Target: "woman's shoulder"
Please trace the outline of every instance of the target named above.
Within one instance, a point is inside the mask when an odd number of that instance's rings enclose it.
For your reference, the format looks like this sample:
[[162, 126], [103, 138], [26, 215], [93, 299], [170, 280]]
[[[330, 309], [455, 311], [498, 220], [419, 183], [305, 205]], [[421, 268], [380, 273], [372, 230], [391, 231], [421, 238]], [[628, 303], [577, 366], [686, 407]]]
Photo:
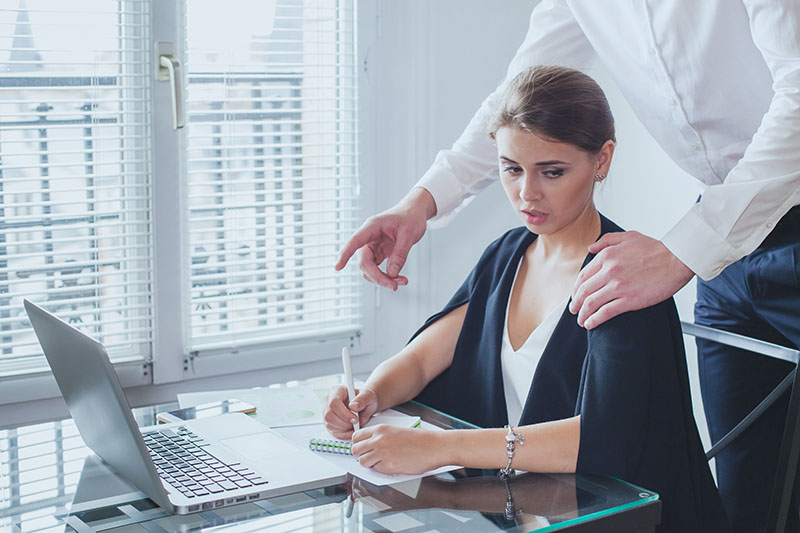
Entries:
[[654, 347], [678, 349], [682, 349], [681, 325], [674, 300], [671, 297], [659, 303], [637, 310], [629, 311], [616, 316], [591, 330], [587, 330], [589, 344], [595, 346], [613, 347], [614, 352], [622, 352], [634, 350], [649, 353], [655, 353]]
[[[647, 335], [654, 328], [674, 327], [679, 321], [674, 299], [670, 297], [661, 302], [644, 308], [623, 313], [609, 320], [601, 326], [592, 331], [596, 333], [611, 332], [620, 330], [630, 333], [637, 330]], [[625, 230], [600, 213], [601, 223], [601, 236], [607, 233], [624, 232]], [[590, 254], [587, 258], [587, 262], [594, 256]]]

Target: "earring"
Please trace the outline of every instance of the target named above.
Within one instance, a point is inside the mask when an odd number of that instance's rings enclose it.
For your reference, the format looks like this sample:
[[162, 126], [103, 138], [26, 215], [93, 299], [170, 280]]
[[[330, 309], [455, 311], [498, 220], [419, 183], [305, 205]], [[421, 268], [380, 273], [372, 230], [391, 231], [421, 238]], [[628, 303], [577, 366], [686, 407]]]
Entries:
[[606, 177], [607, 176], [598, 173], [594, 175], [595, 180], [598, 182], [602, 182]]

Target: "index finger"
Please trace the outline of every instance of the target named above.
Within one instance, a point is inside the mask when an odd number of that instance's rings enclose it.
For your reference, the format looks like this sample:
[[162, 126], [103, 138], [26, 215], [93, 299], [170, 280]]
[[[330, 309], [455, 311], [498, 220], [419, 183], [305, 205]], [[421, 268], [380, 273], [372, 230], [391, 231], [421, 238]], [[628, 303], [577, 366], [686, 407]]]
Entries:
[[360, 249], [376, 237], [375, 232], [371, 225], [367, 224], [358, 229], [350, 238], [341, 251], [338, 260], [334, 267], [338, 271], [343, 269], [358, 249]]
[[363, 428], [359, 430], [354, 432], [352, 437], [352, 441], [354, 444], [363, 441], [368, 440], [372, 435], [372, 429], [368, 427], [369, 428]]
[[585, 282], [599, 272], [602, 266], [602, 259], [597, 256], [595, 256], [579, 273], [572, 288], [571, 294], [573, 298], [569, 305], [569, 309], [571, 313], [576, 314], [583, 304], [583, 300], [586, 296], [585, 292], [580, 294], [580, 289]]
[[595, 242], [590, 245], [588, 249], [592, 253], [597, 254], [603, 249], [609, 246], [613, 246], [619, 244], [625, 240], [628, 232], [610, 232], [612, 233], [607, 233]]

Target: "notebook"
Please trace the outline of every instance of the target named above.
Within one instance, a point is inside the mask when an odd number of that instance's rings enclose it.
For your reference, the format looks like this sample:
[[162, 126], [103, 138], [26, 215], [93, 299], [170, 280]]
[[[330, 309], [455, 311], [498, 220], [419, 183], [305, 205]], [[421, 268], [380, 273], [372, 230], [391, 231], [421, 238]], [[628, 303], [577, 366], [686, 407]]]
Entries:
[[[352, 442], [348, 440], [341, 440], [328, 437], [313, 437], [308, 441], [309, 449], [316, 452], [336, 453], [346, 455], [351, 455], [351, 448]], [[400, 427], [418, 428], [421, 424], [420, 418], [406, 415], [393, 411], [388, 411], [374, 416], [370, 420], [365, 427], [383, 424], [387, 424]]]
[[[323, 458], [359, 478], [375, 485], [381, 486], [420, 478], [427, 475], [445, 472], [458, 468], [458, 466], [448, 466], [420, 474], [409, 475], [391, 474], [393, 475], [383, 474], [359, 464], [350, 453], [314, 453], [318, 457]], [[276, 431], [288, 440], [298, 446], [308, 446], [311, 441], [324, 439], [334, 441], [322, 424], [311, 424], [303, 426], [289, 426], [276, 428]], [[410, 416], [393, 410], [388, 410], [373, 417], [365, 426], [369, 426], [386, 423], [403, 427], [418, 427], [425, 430], [444, 431], [437, 427], [414, 416]], [[350, 446], [350, 441], [344, 441], [345, 445]]]

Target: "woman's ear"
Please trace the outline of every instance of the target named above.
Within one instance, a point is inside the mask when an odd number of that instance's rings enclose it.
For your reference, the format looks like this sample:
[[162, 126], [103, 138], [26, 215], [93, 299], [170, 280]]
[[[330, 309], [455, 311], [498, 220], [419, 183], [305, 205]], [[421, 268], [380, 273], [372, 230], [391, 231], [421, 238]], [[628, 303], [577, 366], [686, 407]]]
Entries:
[[596, 173], [597, 173], [607, 177], [615, 148], [615, 143], [611, 140], [607, 140], [603, 145], [597, 155], [597, 163], [598, 167]]

